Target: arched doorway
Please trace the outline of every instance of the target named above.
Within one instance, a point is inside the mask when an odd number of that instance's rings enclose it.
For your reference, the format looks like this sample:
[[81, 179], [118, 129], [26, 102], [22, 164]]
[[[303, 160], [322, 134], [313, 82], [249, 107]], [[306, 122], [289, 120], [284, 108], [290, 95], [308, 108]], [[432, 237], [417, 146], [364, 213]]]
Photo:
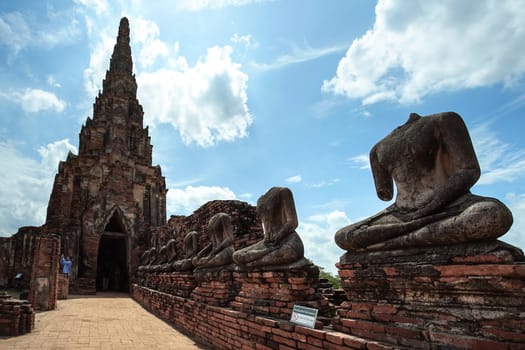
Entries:
[[106, 291], [129, 292], [128, 260], [127, 243], [127, 235], [121, 220], [116, 210], [106, 226], [104, 231], [100, 238], [97, 262], [97, 272], [96, 287], [97, 291]]

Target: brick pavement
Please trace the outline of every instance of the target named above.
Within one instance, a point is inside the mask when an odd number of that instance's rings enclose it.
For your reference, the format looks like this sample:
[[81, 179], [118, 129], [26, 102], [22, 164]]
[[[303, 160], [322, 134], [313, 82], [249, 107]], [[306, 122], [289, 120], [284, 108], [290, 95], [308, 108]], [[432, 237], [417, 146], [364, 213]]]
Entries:
[[146, 311], [126, 294], [100, 293], [95, 296], [87, 297], [78, 297], [72, 296], [66, 300], [59, 300], [57, 310], [37, 313], [35, 327], [32, 332], [18, 337], [0, 338], [0, 350], [27, 350], [31, 349], [50, 350], [91, 350], [142, 349], [146, 350], [185, 349], [208, 349], [204, 346], [199, 345], [164, 322]]

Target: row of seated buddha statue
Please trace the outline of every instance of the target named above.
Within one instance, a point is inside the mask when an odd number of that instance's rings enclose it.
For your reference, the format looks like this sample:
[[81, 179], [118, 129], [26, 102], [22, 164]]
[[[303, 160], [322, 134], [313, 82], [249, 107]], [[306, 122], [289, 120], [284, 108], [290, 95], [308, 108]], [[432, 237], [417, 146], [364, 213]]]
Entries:
[[176, 241], [171, 239], [157, 251], [155, 246], [143, 253], [139, 271], [158, 272], [191, 272], [200, 273], [209, 271], [234, 270], [243, 271], [256, 269], [283, 270], [302, 267], [312, 263], [304, 258], [304, 248], [301, 239], [296, 231], [298, 220], [292, 193], [290, 189], [281, 187], [273, 187], [257, 201], [257, 213], [262, 222], [264, 237], [261, 241], [234, 252], [234, 235], [230, 216], [225, 213], [217, 213], [209, 220], [208, 231], [210, 238], [210, 243], [198, 251], [197, 231], [188, 232], [184, 239], [184, 255], [181, 259], [177, 259]]
[[[460, 116], [452, 111], [423, 117], [414, 113], [410, 114], [408, 121], [394, 130], [371, 149], [370, 163], [378, 198], [387, 201], [394, 198], [394, 183], [397, 191], [394, 203], [382, 211], [366, 219], [342, 228], [335, 233], [335, 244], [349, 252], [368, 252], [426, 246], [437, 246], [495, 240], [509, 230], [513, 220], [511, 211], [497, 199], [473, 195], [470, 190], [480, 177], [480, 167], [466, 125]], [[184, 238], [185, 256], [180, 260], [175, 260], [175, 244], [172, 240], [157, 253], [154, 247], [144, 254], [142, 270], [155, 271], [186, 271], [218, 268], [233, 265], [239, 270], [263, 269], [278, 270], [304, 266], [310, 262], [304, 258], [304, 249], [302, 241], [296, 231], [298, 221], [292, 193], [288, 188], [273, 187], [257, 201], [257, 213], [262, 222], [264, 240], [234, 252], [232, 226], [229, 216], [221, 212], [212, 217], [208, 227], [212, 242], [197, 253], [197, 233], [191, 232]]]

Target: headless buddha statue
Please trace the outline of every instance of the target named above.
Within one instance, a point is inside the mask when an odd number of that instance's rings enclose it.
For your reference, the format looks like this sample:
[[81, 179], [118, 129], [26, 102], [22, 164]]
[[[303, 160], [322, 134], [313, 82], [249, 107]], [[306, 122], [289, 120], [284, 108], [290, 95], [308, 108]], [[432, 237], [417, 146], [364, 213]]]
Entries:
[[197, 243], [197, 231], [192, 231], [187, 234], [184, 239], [184, 258], [176, 261], [172, 264], [172, 268], [176, 271], [189, 271], [193, 270], [192, 258], [194, 257], [197, 252], [198, 247]]
[[257, 201], [257, 213], [262, 222], [262, 226], [264, 234], [264, 239], [252, 245], [236, 251], [233, 256], [234, 262], [242, 269], [258, 268], [263, 267], [270, 269], [283, 269], [295, 267], [309, 263], [304, 257], [304, 249], [302, 241], [295, 229], [299, 226], [293, 196], [291, 190], [287, 188], [277, 187], [273, 187]]
[[204, 248], [191, 260], [196, 269], [201, 271], [214, 268], [221, 267], [232, 264], [232, 255], [234, 250], [233, 245], [233, 233], [230, 216], [225, 213], [216, 213], [210, 220], [208, 226], [208, 231], [211, 237], [211, 242]]
[[364, 220], [342, 228], [335, 233], [335, 240], [338, 246], [346, 250], [387, 250], [418, 246], [446, 245], [488, 240], [494, 240], [508, 231], [513, 221], [511, 212], [504, 204], [494, 198], [482, 197], [471, 194], [470, 189], [480, 177], [480, 169], [467, 128], [459, 114], [448, 112], [422, 117], [413, 112], [405, 124], [397, 128], [373, 147], [370, 153], [370, 162], [378, 197], [385, 201], [393, 199], [395, 182], [397, 195], [394, 203], [382, 211]]

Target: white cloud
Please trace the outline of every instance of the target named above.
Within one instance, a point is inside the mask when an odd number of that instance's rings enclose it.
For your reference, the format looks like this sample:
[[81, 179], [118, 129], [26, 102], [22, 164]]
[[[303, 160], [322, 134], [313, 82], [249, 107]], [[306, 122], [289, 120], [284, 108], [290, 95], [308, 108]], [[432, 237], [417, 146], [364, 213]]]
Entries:
[[275, 0], [178, 0], [176, 4], [176, 9], [180, 11], [187, 11], [191, 12], [204, 10], [209, 9], [214, 9], [226, 7], [243, 6], [248, 5], [254, 3], [259, 3], [271, 1]]
[[232, 200], [236, 199], [236, 194], [227, 187], [209, 186], [188, 186], [184, 189], [170, 188], [167, 195], [167, 208], [168, 213], [178, 215], [186, 215], [190, 214], [204, 204], [212, 200]]
[[422, 0], [409, 2], [380, 0], [376, 7], [376, 20], [373, 28], [354, 41], [339, 63], [335, 77], [323, 83], [323, 91], [360, 99], [364, 105], [386, 100], [394, 100], [400, 103], [411, 103], [418, 102], [427, 95], [438, 92], [486, 86], [498, 83], [511, 84], [521, 77], [525, 71], [525, 62], [522, 57], [522, 45], [525, 40], [525, 27], [522, 22], [525, 15], [525, 3], [511, 0], [466, 2], [453, 0], [432, 2]]
[[208, 147], [222, 141], [233, 141], [247, 136], [249, 127], [252, 122], [252, 117], [248, 110], [246, 93], [248, 77], [241, 69], [240, 64], [232, 62], [231, 57], [232, 50], [230, 46], [220, 47], [216, 46], [209, 49], [205, 58], [200, 60], [191, 68], [182, 57], [174, 68], [165, 68], [152, 72], [144, 72], [138, 75], [139, 97], [147, 112], [145, 116], [147, 124], [168, 123], [177, 128], [184, 143], [190, 144], [194, 143], [202, 147]]
[[361, 155], [354, 156], [348, 159], [354, 166], [364, 170], [367, 169], [371, 169], [369, 157], [369, 155], [365, 154], [359, 154]]
[[335, 231], [351, 223], [351, 221], [344, 212], [337, 210], [328, 213], [315, 215], [301, 221], [297, 230], [302, 239], [305, 246], [305, 256], [310, 259], [315, 263], [325, 268], [329, 272], [333, 274], [338, 274], [335, 265], [344, 251], [338, 248], [334, 240]]
[[105, 31], [100, 31], [100, 36], [98, 41], [90, 56], [89, 66], [83, 71], [84, 81], [84, 86], [88, 96], [93, 97], [97, 95], [98, 91], [102, 89], [102, 82], [105, 76], [106, 71], [109, 67], [109, 63], [116, 37], [111, 36]]
[[490, 130], [488, 124], [481, 124], [472, 129], [470, 133], [471, 137], [481, 170], [481, 176], [477, 184], [483, 185], [492, 184], [499, 182], [511, 182], [525, 176], [525, 151], [520, 149], [513, 149], [512, 146], [500, 140], [495, 133]]
[[65, 158], [69, 150], [76, 152], [75, 147], [66, 139], [40, 147], [39, 152], [41, 157], [39, 161], [23, 155], [19, 150], [19, 145], [12, 142], [0, 142], [0, 158], [3, 164], [9, 164], [0, 174], [0, 212], [0, 236], [9, 236], [15, 233], [20, 226], [35, 225], [43, 225], [45, 218], [47, 205], [51, 191], [54, 176], [57, 170], [58, 161]]
[[53, 109], [58, 112], [64, 111], [66, 103], [54, 94], [50, 92], [38, 89], [32, 89], [28, 88], [24, 90], [15, 90], [0, 95], [20, 105], [24, 111], [33, 113], [44, 110]]
[[139, 53], [139, 63], [145, 68], [150, 66], [160, 57], [167, 57], [169, 53], [169, 49], [166, 43], [162, 42], [158, 37], [160, 32], [158, 26], [155, 22], [139, 18], [132, 18], [133, 24], [131, 27], [131, 37], [134, 43], [141, 47]]
[[51, 75], [49, 75], [47, 79], [48, 85], [52, 87], [59, 88], [61, 87], [61, 84], [57, 82], [53, 76]]
[[506, 200], [513, 215], [514, 220], [513, 224], [511, 228], [505, 235], [501, 237], [501, 240], [518, 247], [523, 250], [525, 250], [525, 194], [510, 193], [506, 195]]
[[97, 15], [103, 14], [107, 12], [109, 7], [107, 1], [105, 0], [74, 0], [75, 3], [94, 10]]
[[337, 46], [321, 48], [313, 48], [307, 45], [302, 47], [294, 46], [291, 50], [291, 52], [278, 57], [271, 62], [267, 63], [261, 63], [253, 62], [251, 65], [255, 68], [263, 71], [268, 70], [279, 69], [285, 66], [293, 64], [305, 62], [317, 59], [327, 55], [341, 52], [345, 50], [347, 46]]
[[331, 186], [341, 181], [340, 180], [339, 178], [335, 178], [333, 179], [327, 180], [323, 180], [317, 183], [310, 185], [309, 186], [309, 187], [314, 188], [319, 188]]
[[19, 12], [12, 12], [0, 14], [0, 44], [4, 44], [11, 49], [11, 53], [16, 55], [18, 52], [27, 47], [40, 47], [49, 48], [54, 46], [67, 44], [76, 38], [80, 35], [79, 23], [76, 19], [64, 18], [65, 21], [69, 21], [64, 24], [54, 21], [51, 27], [43, 26], [38, 23], [27, 22], [24, 15]]
[[69, 142], [69, 139], [64, 139], [39, 147], [38, 152], [41, 157], [41, 165], [43, 169], [49, 172], [58, 172], [58, 166], [59, 162], [66, 159], [68, 154], [70, 151], [75, 154], [77, 154], [77, 148]]
[[291, 183], [298, 183], [302, 181], [302, 176], [300, 175], [294, 175], [296, 176], [292, 176], [285, 179], [286, 182]]
[[236, 33], [234, 33], [232, 37], [230, 39], [233, 43], [246, 45], [245, 46], [248, 48], [254, 48], [258, 46], [258, 44], [253, 38], [250, 34], [244, 35], [240, 35]]
[[31, 43], [31, 32], [21, 13], [14, 12], [0, 15], [0, 43], [1, 43], [11, 48], [15, 54]]

